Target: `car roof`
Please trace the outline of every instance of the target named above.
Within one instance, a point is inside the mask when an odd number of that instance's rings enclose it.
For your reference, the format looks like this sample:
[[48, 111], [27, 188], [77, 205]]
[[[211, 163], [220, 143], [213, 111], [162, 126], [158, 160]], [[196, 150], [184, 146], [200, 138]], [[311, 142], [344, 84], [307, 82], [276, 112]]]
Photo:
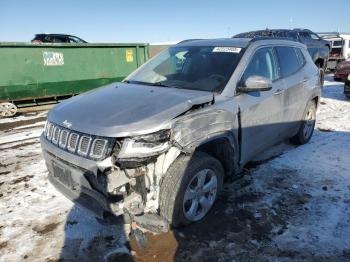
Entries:
[[48, 33], [40, 33], [42, 34], [37, 34], [34, 36], [72, 36], [76, 37], [77, 36], [66, 34], [62, 34]]
[[246, 35], [248, 36], [248, 38], [252, 35], [264, 33], [272, 33], [289, 32], [297, 32], [295, 33], [302, 32], [307, 32], [311, 33], [312, 31], [308, 29], [295, 28], [293, 29], [269, 29], [267, 28], [263, 30], [257, 30], [245, 32], [237, 34], [234, 36], [232, 37], [238, 37], [236, 38], [243, 37]]
[[175, 45], [176, 46], [208, 46], [229, 47], [233, 47], [244, 48], [248, 47], [251, 43], [256, 43], [260, 41], [265, 41], [262, 43], [267, 44], [265, 43], [274, 44], [290, 44], [294, 45], [299, 43], [291, 40], [287, 38], [277, 37], [259, 37], [255, 38], [231, 38], [209, 39], [193, 39], [185, 40]]

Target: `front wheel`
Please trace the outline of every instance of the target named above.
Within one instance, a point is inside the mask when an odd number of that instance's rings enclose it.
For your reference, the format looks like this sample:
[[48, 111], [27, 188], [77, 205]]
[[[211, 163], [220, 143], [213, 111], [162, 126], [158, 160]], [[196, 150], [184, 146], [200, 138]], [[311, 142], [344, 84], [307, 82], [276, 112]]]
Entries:
[[171, 166], [165, 176], [161, 184], [160, 193], [160, 214], [174, 227], [183, 226], [200, 220], [205, 217], [212, 207], [222, 186], [223, 182], [224, 171], [220, 162], [216, 159], [205, 153], [197, 152], [191, 156], [180, 156]]
[[311, 138], [314, 130], [316, 119], [316, 105], [314, 101], [310, 101], [307, 106], [306, 110], [304, 114], [303, 119], [297, 134], [293, 137], [291, 138], [291, 142], [294, 144], [301, 145], [307, 143]]

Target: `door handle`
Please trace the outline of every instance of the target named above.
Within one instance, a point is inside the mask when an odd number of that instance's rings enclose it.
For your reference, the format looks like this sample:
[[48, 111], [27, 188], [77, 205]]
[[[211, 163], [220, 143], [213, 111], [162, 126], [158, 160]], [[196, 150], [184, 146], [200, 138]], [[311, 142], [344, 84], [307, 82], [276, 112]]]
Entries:
[[277, 89], [274, 93], [274, 95], [281, 95], [283, 91], [282, 89]]
[[310, 78], [305, 77], [302, 81], [302, 83], [306, 83], [309, 79]]

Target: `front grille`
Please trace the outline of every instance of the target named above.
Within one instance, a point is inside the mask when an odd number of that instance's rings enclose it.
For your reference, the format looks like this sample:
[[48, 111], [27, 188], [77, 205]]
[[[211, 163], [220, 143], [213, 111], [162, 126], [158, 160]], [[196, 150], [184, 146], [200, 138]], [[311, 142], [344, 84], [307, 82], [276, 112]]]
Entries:
[[69, 136], [68, 141], [68, 145], [67, 147], [69, 151], [74, 152], [76, 151], [76, 149], [78, 142], [79, 135], [76, 133], [71, 133]]
[[95, 139], [92, 145], [91, 156], [96, 157], [98, 157], [100, 155], [105, 151], [105, 146], [106, 148], [107, 141], [102, 139]]
[[65, 148], [67, 144], [68, 138], [68, 134], [69, 134], [67, 130], [62, 130], [60, 136], [59, 145], [61, 148]]
[[52, 139], [52, 137], [54, 126], [53, 124], [49, 123], [48, 126], [47, 138], [50, 140]]
[[58, 144], [59, 140], [59, 137], [61, 129], [57, 126], [56, 125], [53, 129], [52, 141], [54, 144]]
[[45, 135], [47, 140], [58, 146], [63, 149], [71, 153], [86, 157], [95, 160], [101, 160], [110, 155], [114, 144], [115, 140], [114, 138], [101, 137], [86, 134], [70, 130], [66, 128], [54, 124], [50, 122], [47, 122], [45, 130]]
[[78, 154], [85, 156], [89, 153], [88, 152], [90, 145], [91, 141], [91, 137], [86, 136], [82, 136], [80, 140], [78, 150]]

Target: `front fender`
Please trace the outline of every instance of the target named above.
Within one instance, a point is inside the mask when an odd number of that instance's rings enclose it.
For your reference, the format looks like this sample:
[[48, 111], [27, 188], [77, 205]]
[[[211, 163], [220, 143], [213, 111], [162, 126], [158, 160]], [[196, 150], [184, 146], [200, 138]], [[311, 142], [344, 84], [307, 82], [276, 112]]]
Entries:
[[195, 113], [183, 116], [175, 120], [172, 126], [173, 134], [173, 138], [174, 142], [184, 150], [189, 152], [194, 151], [196, 147], [208, 140], [219, 135], [224, 134], [228, 132], [234, 132], [236, 120], [234, 116], [230, 113], [224, 110], [218, 109], [214, 109], [214, 110]]

